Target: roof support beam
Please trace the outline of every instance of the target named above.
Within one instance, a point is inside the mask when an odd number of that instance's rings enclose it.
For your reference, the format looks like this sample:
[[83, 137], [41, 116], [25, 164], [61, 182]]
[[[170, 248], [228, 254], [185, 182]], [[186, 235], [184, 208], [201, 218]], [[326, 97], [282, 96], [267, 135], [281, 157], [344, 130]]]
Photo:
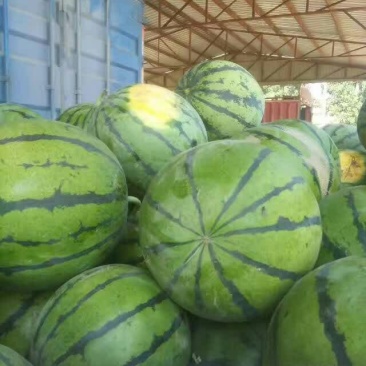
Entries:
[[[192, 22], [185, 24], [186, 28], [193, 26], [205, 26], [217, 24], [221, 24], [236, 23], [242, 21], [248, 22], [252, 21], [273, 19], [278, 18], [285, 18], [297, 16], [312, 16], [320, 14], [339, 13], [347, 13], [355, 11], [364, 11], [366, 7], [362, 7], [342, 8], [330, 8], [322, 10], [316, 10], [305, 12], [288, 13], [274, 14], [265, 16], [261, 15], [252, 17], [243, 17], [245, 18], [239, 17], [234, 19], [216, 20], [211, 21], [202, 23], [203, 22]], [[164, 28], [167, 29], [176, 27], [178, 26], [171, 26]], [[153, 27], [147, 27], [147, 29], [157, 29]]]

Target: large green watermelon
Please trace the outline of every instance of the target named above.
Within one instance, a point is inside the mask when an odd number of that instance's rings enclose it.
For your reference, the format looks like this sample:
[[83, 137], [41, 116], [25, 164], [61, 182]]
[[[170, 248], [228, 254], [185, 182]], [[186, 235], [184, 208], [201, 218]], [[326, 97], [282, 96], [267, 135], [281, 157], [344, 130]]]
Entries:
[[333, 168], [329, 163], [328, 154], [325, 153], [320, 144], [307, 134], [296, 129], [280, 129], [268, 124], [259, 127], [251, 128], [239, 134], [236, 137], [249, 142], [258, 143], [278, 151], [290, 152], [294, 156], [298, 157], [309, 170], [308, 179], [309, 183], [312, 187], [314, 193], [319, 200], [324, 196], [328, 194], [330, 190], [338, 189], [333, 178]]
[[263, 322], [261, 323], [221, 323], [209, 321], [198, 317], [192, 317], [191, 321], [192, 343], [192, 358], [190, 366], [259, 366], [261, 365], [265, 336], [267, 328], [267, 324]]
[[252, 75], [243, 67], [233, 62], [221, 60], [210, 60], [199, 64], [187, 72], [182, 78], [177, 86], [176, 91], [190, 102], [200, 115], [207, 129], [209, 140], [214, 140], [228, 138], [248, 128], [256, 126], [260, 124], [264, 114], [265, 101], [263, 92], [260, 86]]
[[353, 255], [366, 256], [366, 186], [360, 186], [358, 187], [351, 187], [345, 188], [323, 199], [320, 205], [323, 230], [323, 242], [318, 261], [318, 265], [327, 262], [347, 256]]
[[46, 302], [51, 296], [51, 292], [43, 293], [24, 294], [16, 292], [0, 292], [0, 343], [13, 349], [21, 355], [27, 357], [29, 353], [34, 331], [35, 323], [39, 314]]
[[102, 140], [113, 151], [124, 168], [130, 193], [142, 198], [153, 176], [174, 156], [194, 146], [207, 142], [207, 133], [200, 117], [191, 105], [179, 95], [165, 88], [147, 84], [137, 84], [122, 89], [114, 94], [100, 98], [93, 114], [93, 120], [88, 126], [88, 131]]
[[340, 151], [341, 150], [353, 150], [360, 151], [364, 152], [365, 150], [359, 139], [356, 125], [336, 124], [329, 124], [325, 126], [324, 125], [323, 130], [328, 133]]
[[44, 119], [39, 114], [28, 108], [21, 105], [8, 103], [2, 103], [4, 104], [0, 104], [0, 123], [3, 122], [9, 122], [21, 120], [23, 119], [25, 120]]
[[90, 119], [94, 109], [95, 105], [91, 103], [83, 103], [71, 107], [65, 110], [58, 118], [58, 120], [67, 123], [77, 126], [83, 129], [87, 128], [87, 124]]
[[304, 176], [308, 172], [301, 162], [283, 151], [277, 152], [262, 146], [237, 140], [222, 140], [205, 144], [181, 154], [164, 167], [152, 182], [142, 203], [140, 214], [140, 243], [144, 253], [145, 262], [157, 281], [179, 305], [196, 315], [216, 321], [241, 321], [255, 319], [268, 314], [297, 279], [313, 268], [319, 253], [322, 233], [318, 203]]
[[15, 351], [14, 350], [10, 348], [0, 344], [0, 366], [32, 366], [29, 362]]
[[164, 365], [187, 366], [191, 353], [191, 344], [189, 326], [183, 313], [154, 282], [146, 270], [127, 265], [108, 265], [89, 270], [65, 283], [55, 294], [46, 305], [40, 315], [31, 354], [31, 361], [38, 366], [59, 366], [63, 365], [82, 366], [126, 366], [139, 365], [160, 366]]
[[271, 321], [263, 366], [364, 366], [366, 358], [366, 339], [365, 335], [366, 319], [366, 258], [356, 257], [348, 257], [323, 265], [305, 276], [292, 287], [281, 302]]
[[362, 105], [358, 115], [357, 122], [357, 130], [360, 141], [364, 148], [366, 148], [366, 100], [365, 100]]
[[43, 290], [59, 286], [73, 276], [104, 261], [112, 249], [120, 240], [121, 230], [125, 224], [127, 215], [127, 190], [124, 172], [118, 161], [109, 149], [100, 140], [88, 135], [78, 128], [61, 122], [35, 121], [30, 124], [25, 120], [0, 123], [0, 228], [0, 288], [12, 290], [16, 289], [24, 291]]

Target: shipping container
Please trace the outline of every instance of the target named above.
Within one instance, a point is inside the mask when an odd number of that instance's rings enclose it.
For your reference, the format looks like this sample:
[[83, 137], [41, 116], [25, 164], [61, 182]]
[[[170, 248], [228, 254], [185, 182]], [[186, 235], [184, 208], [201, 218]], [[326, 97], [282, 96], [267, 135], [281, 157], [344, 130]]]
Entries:
[[54, 118], [63, 110], [76, 103], [95, 102], [102, 91], [112, 92], [124, 86], [142, 81], [143, 55], [143, 37], [142, 33], [143, 1], [137, 0], [0, 0], [0, 27], [2, 34], [2, 47], [0, 68], [1, 76], [0, 101], [18, 103], [31, 108], [48, 118]]
[[274, 122], [278, 120], [285, 119], [301, 119], [306, 121], [311, 122], [312, 118], [311, 107], [306, 106], [301, 104], [301, 100], [266, 100], [265, 107], [265, 111], [262, 123], [269, 123]]

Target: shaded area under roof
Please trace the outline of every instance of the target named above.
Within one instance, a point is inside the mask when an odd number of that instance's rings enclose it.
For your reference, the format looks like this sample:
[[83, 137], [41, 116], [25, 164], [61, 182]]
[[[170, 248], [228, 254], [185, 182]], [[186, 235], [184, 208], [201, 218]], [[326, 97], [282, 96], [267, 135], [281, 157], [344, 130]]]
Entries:
[[194, 65], [208, 59], [222, 59], [234, 61], [249, 70], [261, 84], [277, 83], [348, 80], [366, 80], [366, 0], [145, 0], [145, 62], [144, 66], [145, 82], [173, 88], [184, 72]]

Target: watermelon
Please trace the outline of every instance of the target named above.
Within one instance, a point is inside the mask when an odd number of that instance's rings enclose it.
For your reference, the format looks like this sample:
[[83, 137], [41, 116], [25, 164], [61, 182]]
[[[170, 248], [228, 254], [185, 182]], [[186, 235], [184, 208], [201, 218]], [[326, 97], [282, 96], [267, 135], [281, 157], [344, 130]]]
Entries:
[[362, 105], [357, 118], [357, 130], [360, 141], [364, 148], [366, 148], [366, 100], [365, 100]]
[[331, 181], [333, 173], [333, 169], [329, 164], [329, 160], [328, 156], [317, 142], [305, 133], [301, 131], [297, 131], [293, 129], [279, 129], [266, 124], [261, 126], [249, 129], [236, 136], [244, 141], [261, 144], [272, 149], [288, 152], [302, 161], [309, 171], [308, 178], [309, 183], [313, 188], [313, 192], [320, 201], [322, 196], [327, 195], [330, 191], [335, 189], [335, 183]]
[[200, 365], [201, 366], [256, 366], [261, 365], [262, 355], [267, 327], [267, 324], [263, 322], [247, 323], [221, 323], [209, 321], [201, 318], [192, 317], [191, 321], [192, 343], [192, 358], [190, 366]]
[[119, 244], [115, 248], [110, 257], [109, 263], [113, 263], [128, 264], [139, 266], [144, 266], [144, 259], [142, 251], [139, 244], [139, 224], [138, 219], [139, 213], [138, 211], [139, 207], [134, 207], [128, 211], [127, 223], [123, 231], [122, 238]]
[[181, 307], [198, 316], [217, 321], [237, 322], [257, 319], [270, 313], [281, 298], [296, 280], [313, 268], [319, 253], [322, 233], [318, 203], [304, 176], [306, 169], [299, 160], [284, 152], [277, 152], [260, 145], [236, 140], [222, 140], [208, 143], [182, 153], [165, 166], [153, 180], [142, 203], [140, 214], [140, 242], [147, 266], [157, 281]]
[[43, 293], [23, 294], [15, 292], [0, 292], [0, 343], [11, 348], [26, 358], [30, 350], [30, 347], [33, 336], [35, 322], [40, 312], [52, 293], [47, 292]]
[[360, 186], [358, 187], [348, 187], [328, 196], [321, 201], [320, 205], [323, 229], [323, 242], [318, 261], [318, 265], [347, 256], [354, 255], [362, 256], [366, 254], [366, 186]]
[[163, 87], [146, 84], [137, 84], [122, 89], [114, 94], [100, 98], [93, 114], [93, 119], [89, 124], [87, 130], [98, 137], [114, 152], [124, 169], [126, 176], [130, 193], [142, 198], [153, 176], [173, 157], [183, 151], [200, 144], [207, 142], [207, 133], [200, 117], [191, 105], [177, 94]]
[[191, 353], [191, 343], [189, 326], [185, 315], [156, 284], [146, 270], [128, 265], [106, 265], [85, 272], [75, 277], [60, 287], [41, 312], [37, 326], [30, 358], [34, 364], [39, 366], [80, 365], [94, 366], [137, 365], [164, 365], [187, 366]]
[[93, 112], [94, 104], [90, 103], [83, 103], [71, 107], [67, 109], [61, 114], [60, 115], [57, 120], [77, 126], [81, 128], [86, 128], [89, 119], [90, 119], [91, 115]]
[[340, 151], [341, 150], [354, 150], [364, 152], [365, 148], [362, 145], [358, 136], [357, 128], [355, 125], [335, 124], [330, 124], [323, 127], [323, 130], [328, 133]]
[[263, 366], [364, 366], [366, 357], [366, 339], [365, 335], [366, 319], [366, 258], [358, 257], [346, 257], [326, 264], [309, 273], [296, 283], [286, 295], [276, 310], [270, 324]]
[[0, 182], [0, 279], [0, 287], [4, 290], [16, 290], [28, 292], [46, 290], [57, 287], [73, 276], [104, 261], [118, 242], [127, 217], [127, 192], [125, 175], [118, 161], [112, 153], [101, 141], [85, 133], [77, 127], [60, 122], [36, 121], [30, 123], [23, 121], [0, 123], [0, 174], [2, 178]]
[[4, 104], [0, 104], [0, 124], [1, 122], [5, 122], [16, 121], [22, 119], [26, 120], [43, 119], [39, 114], [30, 109], [23, 106], [17, 104], [3, 103]]
[[260, 86], [251, 73], [241, 66], [230, 61], [220, 60], [208, 60], [197, 65], [184, 74], [177, 86], [176, 92], [188, 100], [198, 112], [202, 119], [207, 129], [209, 140], [215, 140], [229, 138], [242, 131], [248, 128], [257, 126], [260, 124], [264, 114], [265, 103], [264, 94]]
[[10, 348], [0, 344], [0, 366], [32, 366], [29, 362], [15, 351], [14, 350]]
[[339, 150], [340, 161], [341, 171], [342, 172], [341, 181], [343, 185], [353, 186], [362, 185], [366, 184], [366, 151], [346, 150]]

